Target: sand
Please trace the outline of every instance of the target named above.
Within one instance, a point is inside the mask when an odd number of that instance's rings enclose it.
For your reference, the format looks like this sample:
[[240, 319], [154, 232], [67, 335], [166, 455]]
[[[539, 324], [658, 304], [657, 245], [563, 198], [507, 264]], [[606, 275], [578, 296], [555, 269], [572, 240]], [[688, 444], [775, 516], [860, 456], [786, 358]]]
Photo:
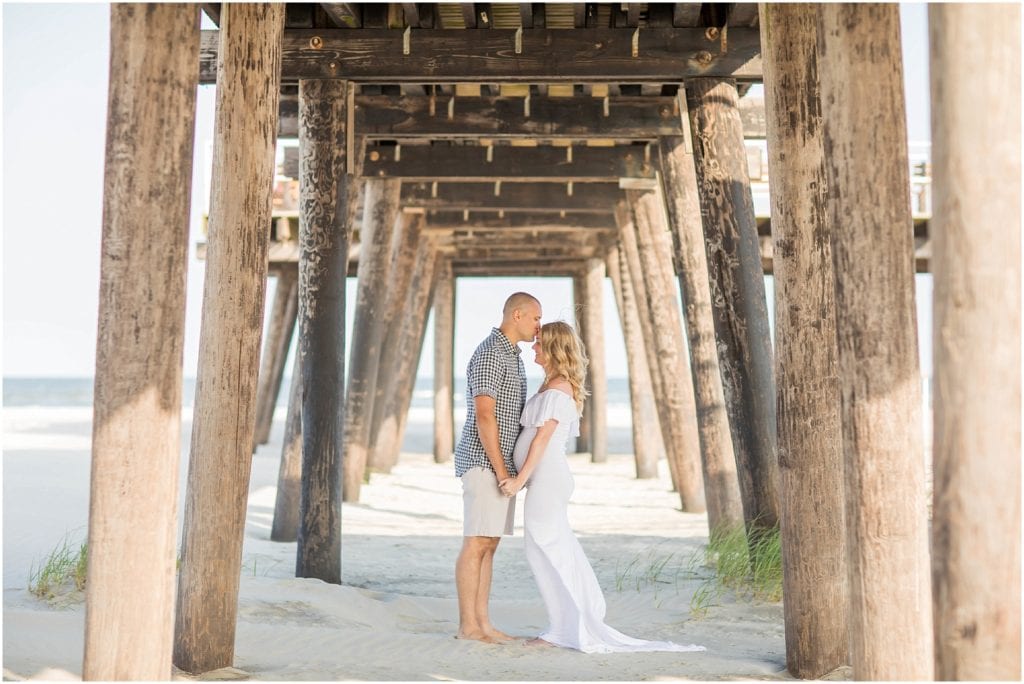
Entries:
[[[751, 603], [726, 594], [701, 615], [691, 612], [691, 599], [710, 573], [693, 560], [706, 544], [706, 516], [681, 513], [664, 462], [658, 480], [635, 480], [630, 455], [612, 455], [606, 464], [591, 464], [585, 454], [569, 456], [577, 484], [569, 515], [606, 594], [609, 624], [632, 636], [704, 645], [707, 652], [588, 655], [568, 650], [458, 641], [453, 565], [461, 543], [461, 489], [450, 464], [435, 465], [421, 442], [403, 456], [392, 474], [375, 476], [363, 489], [361, 503], [343, 505], [343, 587], [293, 577], [295, 544], [269, 542], [283, 417], [279, 411], [270, 443], [259, 448], [253, 461], [239, 602], [234, 670], [221, 675], [268, 680], [625, 680], [786, 678], [781, 604]], [[5, 679], [73, 679], [81, 677], [84, 612], [80, 597], [69, 596], [55, 606], [35, 598], [26, 589], [30, 567], [68, 535], [82, 540], [87, 528], [91, 408], [5, 408], [3, 412], [3, 663]], [[496, 626], [516, 636], [533, 637], [545, 627], [546, 616], [523, 553], [521, 495], [515, 536], [503, 539], [496, 558], [491, 613]], [[186, 410], [183, 428], [181, 474], [184, 481], [191, 415]]]

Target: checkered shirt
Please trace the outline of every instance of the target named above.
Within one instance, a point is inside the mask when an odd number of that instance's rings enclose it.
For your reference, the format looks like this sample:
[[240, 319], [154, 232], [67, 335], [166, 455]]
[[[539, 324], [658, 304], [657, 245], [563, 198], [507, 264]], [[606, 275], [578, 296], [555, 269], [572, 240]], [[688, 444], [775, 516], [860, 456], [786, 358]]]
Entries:
[[479, 436], [476, 418], [474, 397], [484, 395], [494, 397], [500, 448], [505, 465], [512, 477], [517, 474], [513, 459], [513, 450], [520, 431], [520, 420], [526, 397], [526, 377], [520, 347], [512, 344], [498, 328], [494, 328], [490, 336], [479, 345], [472, 356], [467, 367], [467, 415], [462, 434], [454, 455], [456, 476], [460, 477], [472, 467], [482, 466], [494, 473], [494, 469], [487, 456]]

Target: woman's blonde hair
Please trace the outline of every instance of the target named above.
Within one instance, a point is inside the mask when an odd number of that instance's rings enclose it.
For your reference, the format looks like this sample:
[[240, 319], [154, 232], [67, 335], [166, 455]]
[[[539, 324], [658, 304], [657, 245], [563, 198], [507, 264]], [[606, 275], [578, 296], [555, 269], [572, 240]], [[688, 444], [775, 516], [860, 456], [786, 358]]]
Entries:
[[579, 410], [582, 410], [585, 399], [589, 394], [584, 385], [589, 362], [582, 342], [575, 330], [565, 322], [558, 321], [545, 324], [541, 327], [540, 337], [542, 349], [548, 360], [549, 369], [554, 377], [560, 376], [565, 378], [571, 386], [573, 397]]

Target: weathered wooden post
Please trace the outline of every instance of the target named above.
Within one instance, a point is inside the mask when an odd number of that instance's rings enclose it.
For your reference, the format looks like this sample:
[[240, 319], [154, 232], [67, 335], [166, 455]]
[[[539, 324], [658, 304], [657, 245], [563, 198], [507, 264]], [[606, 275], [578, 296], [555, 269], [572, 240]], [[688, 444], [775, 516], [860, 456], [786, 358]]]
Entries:
[[663, 435], [674, 444], [673, 451], [678, 455], [677, 468], [679, 492], [685, 512], [702, 512], [706, 510], [702, 471], [702, 463], [689, 361], [683, 349], [681, 313], [676, 301], [676, 282], [673, 276], [670, 248], [663, 199], [654, 191], [627, 190], [627, 198], [634, 209], [636, 239], [643, 277], [647, 284], [648, 306], [657, 362], [661, 370], [663, 397], [669, 419], [668, 426], [662, 425]]
[[298, 309], [298, 281], [296, 269], [284, 268], [277, 275], [274, 299], [270, 313], [270, 324], [264, 347], [257, 392], [256, 424], [253, 448], [254, 453], [257, 446], [268, 442], [283, 375], [284, 367], [294, 332]]
[[349, 372], [345, 404], [345, 450], [342, 493], [344, 501], [357, 502], [366, 470], [372, 420], [374, 389], [378, 373], [381, 342], [385, 331], [381, 319], [387, 297], [390, 259], [400, 198], [400, 181], [391, 179], [368, 179], [365, 183], [364, 211], [360, 239], [356, 309], [353, 326], [353, 338], [350, 351]]
[[382, 336], [377, 376], [375, 383], [368, 442], [367, 467], [371, 472], [388, 472], [387, 458], [378, 458], [377, 444], [391, 396], [396, 389], [399, 358], [401, 354], [399, 347], [399, 331], [406, 322], [408, 290], [416, 263], [417, 250], [421, 241], [424, 218], [422, 214], [402, 211], [396, 225], [396, 234], [390, 258], [389, 272], [391, 276], [380, 320], [387, 334]]
[[831, 247], [826, 237], [834, 230], [828, 215], [827, 185], [816, 57], [817, 6], [800, 4], [760, 4], [760, 14], [770, 175], [775, 287], [775, 376], [777, 389], [778, 449], [780, 480], [780, 516], [787, 668], [794, 677], [814, 680], [848, 662], [848, 590], [843, 496], [842, 432], [835, 323], [836, 314]]
[[746, 524], [751, 539], [778, 525], [778, 469], [776, 461], [775, 389], [772, 374], [773, 360], [760, 249], [749, 181], [735, 82], [729, 79], [695, 79], [687, 83], [687, 98], [693, 138], [694, 160], [703, 220], [714, 325], [719, 351], [719, 367], [729, 421]]
[[232, 665], [238, 590], [255, 417], [255, 396], [262, 329], [277, 126], [284, 5], [260, 3], [222, 6], [218, 59], [216, 119], [208, 245], [193, 430], [186, 496], [175, 631], [174, 663], [185, 672], [204, 672]]
[[651, 377], [641, 332], [636, 303], [631, 282], [624, 259], [623, 250], [616, 245], [609, 252], [607, 269], [612, 282], [625, 344], [631, 408], [632, 436], [636, 474], [637, 479], [649, 479], [658, 477], [658, 461], [664, 456], [664, 446], [653, 398]]
[[400, 452], [408, 413], [414, 389], [419, 359], [426, 330], [426, 324], [437, 274], [439, 251], [432, 237], [424, 236], [419, 242], [415, 259], [415, 264], [408, 287], [401, 319], [403, 323], [395, 332], [397, 353], [395, 364], [393, 388], [388, 394], [374, 448], [378, 469], [383, 472], [389, 472], [397, 462]]
[[580, 315], [586, 322], [583, 328], [586, 336], [583, 340], [590, 362], [587, 374], [587, 383], [591, 393], [585, 405], [585, 412], [589, 412], [590, 442], [591, 461], [595, 463], [603, 463], [607, 461], [607, 403], [608, 399], [606, 363], [604, 349], [604, 328], [603, 301], [605, 270], [604, 259], [592, 258], [584, 261], [584, 270], [581, 276], [584, 306]]
[[676, 450], [677, 444], [669, 438], [669, 425], [671, 418], [668, 408], [668, 404], [664, 399], [664, 385], [652, 328], [649, 297], [638, 250], [634, 213], [631, 208], [622, 207], [616, 210], [616, 222], [619, 228], [619, 246], [623, 268], [623, 282], [629, 281], [632, 287], [640, 325], [641, 336], [650, 372], [651, 391], [668, 464], [674, 491], [681, 492], [678, 463], [682, 457]]
[[[934, 277], [934, 491], [932, 547], [936, 679], [1020, 680], [1021, 674], [1020, 631], [1021, 451], [1020, 398], [1021, 212], [1020, 6], [1016, 5], [950, 5], [929, 6], [933, 159], [932, 266]], [[967, 61], [961, 51], [967, 43], [978, 48]], [[988, 141], [979, 151], [979, 133]]]
[[932, 679], [933, 670], [932, 619], [921, 424], [921, 381], [918, 367], [914, 295], [914, 266], [898, 6], [878, 4], [823, 5], [818, 14], [818, 69], [823, 118], [836, 299], [836, 320], [842, 402], [846, 513], [850, 591], [851, 659], [856, 679]]
[[[576, 273], [572, 278], [574, 310], [574, 321], [577, 332], [586, 347], [586, 342], [590, 335], [588, 328], [588, 321], [586, 316], [587, 298], [587, 283], [584, 273]], [[579, 434], [576, 439], [576, 453], [591, 453], [593, 428], [592, 413], [589, 400], [579, 422]], [[588, 372], [584, 385], [588, 392], [592, 392], [592, 379]]]
[[[744, 523], [744, 519], [737, 475], [737, 468], [724, 400], [711, 305], [708, 271], [692, 147], [689, 139], [683, 136], [660, 138], [659, 145], [663, 175], [662, 180], [673, 245], [680, 267], [678, 278], [686, 329], [704, 477], [704, 486], [711, 535], [723, 534]], [[676, 98], [682, 115], [686, 116], [686, 96], [682, 93]]]
[[434, 458], [436, 463], [446, 463], [452, 459], [454, 447], [454, 418], [453, 393], [455, 282], [451, 260], [442, 258], [439, 265], [433, 300], [434, 326]]
[[195, 4], [118, 4], [111, 7], [111, 47], [103, 205], [103, 224], [93, 424], [83, 678], [89, 680], [170, 680], [173, 630], [176, 524], [186, 280], [199, 32], [199, 10]]
[[302, 429], [301, 420], [302, 398], [302, 366], [301, 351], [297, 348], [294, 361], [282, 449], [275, 500], [275, 507], [271, 530], [271, 540], [281, 542], [295, 542], [298, 536], [302, 472]]
[[311, 577], [332, 583], [341, 583], [341, 460], [344, 452], [345, 308], [351, 220], [355, 193], [349, 191], [360, 183], [354, 173], [356, 151], [348, 146], [347, 113], [352, 85], [342, 80], [299, 80], [300, 187], [299, 262], [299, 344], [302, 362], [302, 479], [296, 567], [296, 577]]

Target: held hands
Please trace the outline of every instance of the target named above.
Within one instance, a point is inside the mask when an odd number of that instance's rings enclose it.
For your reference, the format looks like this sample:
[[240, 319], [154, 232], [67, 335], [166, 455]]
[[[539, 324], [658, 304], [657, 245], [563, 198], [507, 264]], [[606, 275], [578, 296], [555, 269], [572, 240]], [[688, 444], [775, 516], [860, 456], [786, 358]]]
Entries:
[[523, 484], [518, 477], [515, 478], [509, 477], [499, 481], [499, 487], [503, 494], [504, 494], [508, 497], [514, 497], [522, 488]]

